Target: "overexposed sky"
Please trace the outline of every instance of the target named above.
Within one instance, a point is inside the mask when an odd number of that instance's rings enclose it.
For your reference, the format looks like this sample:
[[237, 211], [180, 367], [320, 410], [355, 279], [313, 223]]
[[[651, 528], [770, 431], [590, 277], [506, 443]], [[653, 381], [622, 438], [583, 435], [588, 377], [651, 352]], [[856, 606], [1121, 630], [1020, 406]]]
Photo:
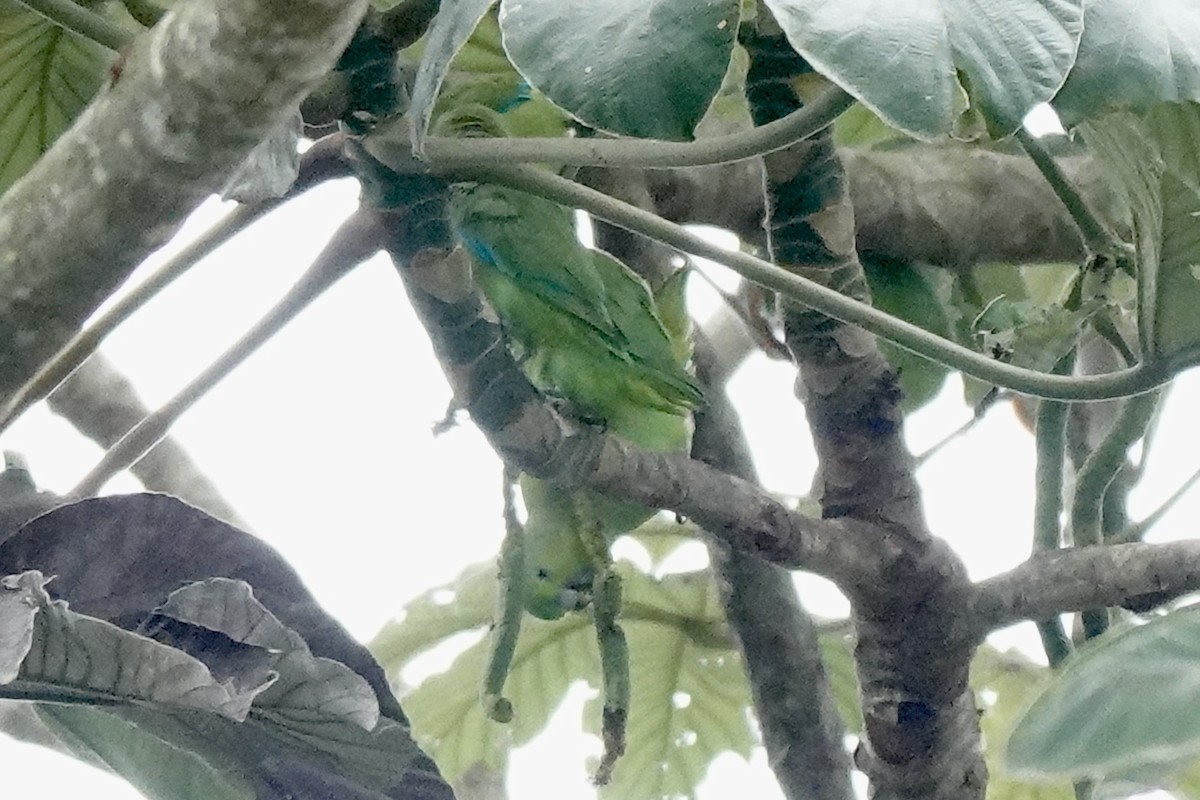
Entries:
[[[184, 416], [173, 433], [253, 528], [290, 560], [328, 611], [360, 639], [368, 639], [414, 595], [452, 579], [465, 565], [494, 557], [502, 534], [499, 462], [469, 421], [435, 439], [431, 427], [443, 414], [451, 395], [391, 265], [379, 256], [344, 279]], [[319, 188], [273, 214], [193, 269], [108, 339], [103, 352], [130, 377], [151, 409], [165, 401], [244, 331], [284, 293], [355, 204], [356, 184], [342, 181]], [[1033, 440], [1004, 406], [921, 468], [932, 530], [953, 543], [977, 580], [1015, 566], [1028, 553], [1032, 512]], [[790, 393], [795, 370], [757, 355], [747, 362], [730, 385], [768, 489], [797, 496], [807, 491], [814, 467], [801, 408]], [[576, 687], [556, 733], [513, 757], [511, 796], [525, 800], [592, 797], [581, 754], [599, 752], [598, 742], [577, 732], [585, 689]], [[0, 436], [0, 448], [21, 451], [42, 487], [65, 492], [95, 463], [101, 452], [41, 405]], [[6, 768], [6, 792], [53, 797], [86, 793], [96, 800], [138, 797], [120, 781], [51, 753], [0, 738], [0, 759]], [[1134, 514], [1146, 513], [1172, 491], [1200, 462], [1188, 436], [1161, 436], [1142, 490], [1135, 498]], [[923, 451], [969, 418], [957, 380], [951, 380], [936, 402], [911, 418], [906, 429], [914, 451]], [[713, 800], [749, 790], [766, 799], [780, 797], [760, 752], [749, 767], [736, 757], [723, 757], [700, 797]], [[1190, 374], [1169, 400], [1163, 423], [1165, 431], [1191, 431], [1198, 381]], [[821, 580], [799, 576], [807, 604], [819, 615], [844, 615], [846, 606]], [[1153, 538], [1180, 538], [1200, 510], [1193, 496], [1163, 522]], [[694, 305], [702, 319], [716, 302], [702, 281], [693, 281]], [[198, 211], [183, 236], [193, 235], [221, 211], [215, 200]], [[1002, 633], [997, 643], [1037, 646], [1027, 625]], [[106, 487], [111, 492], [135, 490], [137, 482], [125, 475]]]

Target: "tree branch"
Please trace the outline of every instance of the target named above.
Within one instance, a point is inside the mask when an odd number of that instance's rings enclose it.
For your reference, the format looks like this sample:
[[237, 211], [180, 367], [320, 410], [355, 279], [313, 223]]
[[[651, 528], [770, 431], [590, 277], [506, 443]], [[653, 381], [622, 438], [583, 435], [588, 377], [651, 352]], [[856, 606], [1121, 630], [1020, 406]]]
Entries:
[[189, 211], [224, 182], [230, 173], [332, 64], [349, 39], [366, 5], [365, 0], [198, 0], [177, 6], [159, 25], [137, 38], [120, 80], [93, 103], [37, 164], [0, 199], [0, 340], [11, 343], [0, 354], [0, 398], [10, 395], [77, 331], [82, 323], [143, 258], [173, 235]]
[[[130, 382], [112, 366], [102, 354], [96, 354], [49, 396], [48, 403], [52, 411], [66, 419], [83, 434], [107, 449], [149, 414]], [[251, 530], [178, 442], [165, 438], [131, 467], [131, 471], [148, 490], [172, 494], [244, 530]]]
[[349, 168], [341, 154], [342, 136], [336, 133], [317, 142], [301, 158], [298, 174], [293, 184], [283, 196], [248, 205], [240, 205], [208, 229], [164, 264], [152, 275], [122, 297], [91, 324], [71, 337], [57, 353], [39, 368], [32, 378], [0, 405], [0, 433], [31, 406], [48, 395], [92, 355], [111, 332], [159, 292], [205, 257], [272, 210], [323, 181], [348, 174]]
[[[855, 796], [850, 781], [852, 764], [844, 742], [845, 729], [826, 676], [816, 625], [800, 603], [789, 572], [714, 540], [709, 545], [710, 559], [718, 577], [728, 621], [741, 648], [768, 759], [788, 800], [849, 800]], [[709, 388], [706, 405], [695, 413], [694, 457], [757, 484], [753, 462], [734, 409], [711, 376], [723, 376], [726, 371], [704, 337], [697, 335], [696, 369], [702, 384]]]
[[1189, 592], [1200, 590], [1200, 540], [1161, 544], [1136, 543], [1082, 547], [1037, 554], [1013, 570], [979, 583], [974, 589], [968, 604], [971, 625], [979, 636], [1026, 619], [1045, 619], [1061, 613], [1111, 606], [1144, 608], [1148, 602], [1161, 603]]
[[227, 375], [349, 271], [381, 248], [382, 231], [374, 214], [361, 209], [343, 223], [293, 287], [243, 336], [159, 409], [143, 418], [106, 452], [101, 461], [80, 481], [71, 494], [76, 497], [85, 497], [96, 493], [115, 474], [135, 463], [164, 437], [176, 420]]

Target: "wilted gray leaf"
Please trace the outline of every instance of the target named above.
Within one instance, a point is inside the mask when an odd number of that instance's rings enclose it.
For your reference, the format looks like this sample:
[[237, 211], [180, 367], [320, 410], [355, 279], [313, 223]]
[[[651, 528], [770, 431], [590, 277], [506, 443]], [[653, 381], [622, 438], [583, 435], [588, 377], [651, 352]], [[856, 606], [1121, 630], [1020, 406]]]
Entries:
[[40, 572], [35, 570], [16, 575], [0, 577], [0, 685], [9, 683], [17, 677], [20, 667], [31, 647], [33, 639], [34, 619], [39, 607], [41, 599], [46, 597], [43, 587], [47, 581]]

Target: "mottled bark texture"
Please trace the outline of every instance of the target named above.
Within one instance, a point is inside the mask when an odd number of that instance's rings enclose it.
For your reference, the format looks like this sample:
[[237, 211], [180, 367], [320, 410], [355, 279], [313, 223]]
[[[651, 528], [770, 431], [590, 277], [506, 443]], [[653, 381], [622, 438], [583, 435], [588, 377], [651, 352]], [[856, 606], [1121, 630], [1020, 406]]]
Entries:
[[306, 90], [333, 65], [366, 7], [365, 0], [198, 0], [177, 6], [162, 23], [138, 38], [118, 81], [91, 105], [30, 172], [0, 199], [0, 397], [8, 396], [69, 339], [93, 310], [127, 277], [135, 266], [176, 231], [188, 212], [223, 183], [251, 149], [293, 111]]
[[[846, 731], [826, 675], [816, 625], [801, 605], [789, 571], [739, 551], [716, 539], [709, 543], [710, 558], [719, 583], [727, 619], [740, 647], [769, 761], [787, 800], [849, 800], [855, 796], [850, 779], [852, 764], [844, 742]], [[706, 390], [706, 403], [696, 414], [692, 456], [732, 475], [757, 483], [753, 461], [736, 412], [720, 386], [708, 377], [723, 374], [718, 354], [701, 335], [697, 337], [696, 353], [697, 375]]]
[[[865, 731], [855, 760], [869, 778], [876, 798], [983, 798], [986, 782], [977, 713], [966, 679], [975, 642], [961, 623], [968, 586], [965, 570], [953, 551], [930, 535], [925, 524], [912, 459], [903, 441], [898, 379], [870, 335], [795, 303], [784, 305], [785, 340], [801, 372], [796, 389], [804, 403], [820, 465], [814, 491], [825, 518], [852, 519], [875, 529], [874, 554], [884, 579], [876, 583], [840, 585], [852, 601]], [[768, 248], [774, 263], [848, 295], [869, 301], [856, 249], [854, 216], [843, 168], [827, 132], [764, 158]], [[755, 123], [761, 125], [788, 114], [801, 106], [790, 81], [810, 69], [780, 35], [744, 37], [751, 59], [746, 91]]]

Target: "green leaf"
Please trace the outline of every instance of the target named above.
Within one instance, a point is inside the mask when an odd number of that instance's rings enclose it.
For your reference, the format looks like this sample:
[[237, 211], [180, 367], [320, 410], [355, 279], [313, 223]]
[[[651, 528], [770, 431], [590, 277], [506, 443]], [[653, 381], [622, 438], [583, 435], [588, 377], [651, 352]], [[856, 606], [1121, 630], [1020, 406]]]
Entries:
[[540, 732], [565, 695], [571, 683], [580, 678], [596, 683], [599, 673], [594, 633], [587, 615], [573, 614], [551, 623], [526, 616], [504, 692], [516, 711], [512, 722], [504, 726], [486, 717], [479, 694], [485, 668], [487, 642], [481, 641], [460, 655], [446, 672], [430, 677], [402, 699], [412, 723], [414, 733], [423, 748], [432, 754], [443, 774], [453, 783], [477, 763], [495, 770], [503, 764], [510, 744], [522, 744]]
[[397, 676], [402, 668], [412, 659], [454, 635], [483, 628], [490, 624], [496, 607], [497, 589], [497, 566], [494, 561], [468, 566], [452, 583], [431, 589], [411, 601], [405, 606], [401, 617], [386, 624], [369, 644], [369, 648], [389, 675]]
[[876, 112], [887, 124], [919, 138], [931, 138], [951, 132], [961, 110], [961, 75], [971, 98], [999, 134], [1012, 133], [1032, 106], [1050, 99], [1060, 89], [1074, 60], [1084, 17], [1081, 0], [915, 0], [880, 5], [872, 0], [844, 0], [835, 4], [817, 0], [765, 0], [795, 48], [819, 71]]
[[506, 0], [501, 5], [500, 22], [508, 55], [527, 81], [552, 101], [590, 127], [627, 135], [663, 139], [690, 139], [722, 83], [729, 63], [739, 18], [738, 0], [700, 0], [684, 3], [667, 0], [622, 0], [600, 4], [585, 0]]
[[1006, 760], [1010, 769], [1026, 776], [1091, 779], [1137, 770], [1142, 775], [1157, 765], [1161, 774], [1175, 770], [1180, 759], [1200, 755], [1200, 717], [1195, 713], [1200, 700], [1200, 607], [1176, 611], [1105, 638], [1075, 656], [1027, 712], [1009, 738]]
[[875, 112], [861, 103], [853, 105], [838, 117], [832, 128], [834, 142], [837, 147], [851, 147], [864, 148], [887, 143], [912, 141], [900, 131], [888, 125]]
[[1114, 188], [1123, 194], [1132, 213], [1139, 286], [1139, 330], [1149, 358], [1158, 360], [1168, 359], [1179, 366], [1194, 363], [1200, 356], [1200, 319], [1195, 312], [1200, 300], [1200, 195], [1194, 187], [1197, 182], [1195, 145], [1188, 146], [1181, 141], [1192, 127], [1200, 123], [1199, 106], [1150, 111], [1154, 124], [1147, 124], [1128, 113], [1115, 113], [1080, 127], [1087, 142], [1112, 175]]
[[1077, 61], [1062, 89], [1052, 102], [1064, 125], [1070, 126], [1113, 109], [1143, 110], [1161, 102], [1200, 101], [1200, 14], [1193, 0], [1105, 0], [1086, 4], [1083, 36], [1079, 46]]
[[237, 680], [243, 676], [231, 674], [228, 680], [218, 680], [201, 661], [175, 648], [157, 642], [98, 619], [74, 613], [61, 601], [51, 601], [43, 587], [47, 581], [36, 570], [4, 578], [4, 588], [21, 593], [21, 601], [37, 610], [18, 675], [11, 687], [48, 699], [61, 695], [64, 700], [76, 702], [139, 704], [162, 710], [202, 710], [240, 721], [246, 718], [253, 699], [270, 684], [271, 679]]
[[112, 54], [101, 46], [57, 26], [38, 14], [11, 0], [0, 0], [0, 193], [21, 177], [69, 126], [102, 86]]
[[1147, 128], [1158, 145], [1166, 168], [1193, 191], [1200, 191], [1200, 102], [1182, 103], [1161, 103], [1152, 107], [1144, 119]]
[[430, 24], [425, 40], [424, 50], [414, 83], [410, 111], [414, 148], [417, 153], [422, 152], [424, 138], [429, 127], [439, 90], [448, 73], [452, 61], [470, 37], [495, 0], [461, 0], [460, 2], [444, 3]]

